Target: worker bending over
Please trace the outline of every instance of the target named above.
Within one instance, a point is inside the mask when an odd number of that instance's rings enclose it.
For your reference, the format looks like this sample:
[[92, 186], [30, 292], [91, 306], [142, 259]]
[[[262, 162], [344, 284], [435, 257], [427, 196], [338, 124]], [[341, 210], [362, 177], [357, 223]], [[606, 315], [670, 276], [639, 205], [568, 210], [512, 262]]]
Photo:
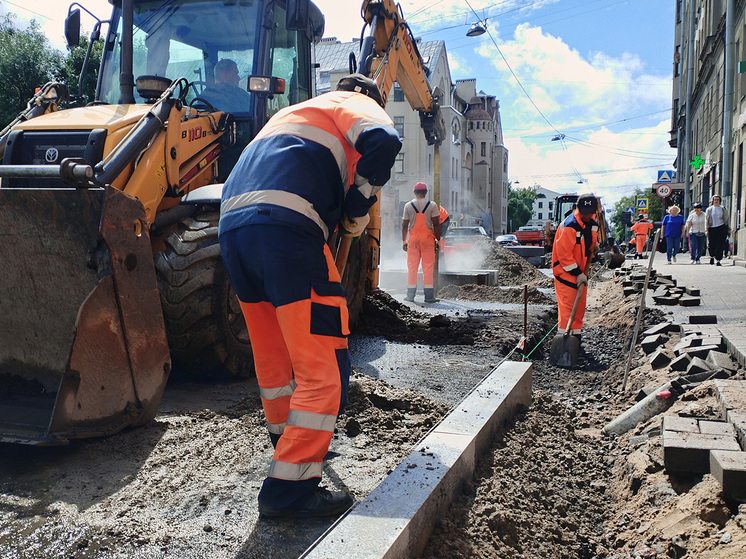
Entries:
[[275, 449], [270, 469], [258, 496], [260, 514], [270, 517], [338, 515], [353, 504], [350, 495], [321, 488], [322, 462], [331, 442], [337, 416], [345, 405], [351, 365], [348, 350], [348, 312], [345, 296], [327, 241], [339, 223], [341, 234], [357, 238], [364, 230], [377, 192], [386, 183], [401, 143], [391, 120], [383, 109], [382, 97], [376, 83], [357, 73], [341, 79], [337, 90], [286, 108], [274, 115], [245, 149], [223, 188], [219, 233], [222, 256], [241, 305], [250, 336], [261, 399]]
[[[581, 194], [578, 199], [576, 209], [560, 225], [556, 233], [552, 252], [554, 283], [558, 306], [558, 331], [564, 331], [568, 326], [568, 321], [580, 286], [588, 283], [587, 274], [590, 261], [598, 251], [597, 239], [598, 235], [598, 224], [595, 219], [599, 202], [593, 194]], [[581, 332], [586, 305], [587, 290], [584, 289], [569, 333], [581, 341]]]
[[406, 301], [413, 301], [416, 294], [420, 264], [422, 264], [425, 302], [436, 302], [434, 291], [434, 272], [435, 256], [439, 248], [441, 233], [440, 218], [441, 214], [439, 205], [427, 199], [428, 188], [424, 182], [417, 182], [414, 186], [415, 198], [405, 205], [402, 224], [402, 249], [407, 252], [407, 264], [408, 268]]
[[631, 226], [631, 230], [635, 233], [636, 245], [636, 252], [635, 259], [642, 258], [649, 232], [653, 229], [653, 224], [647, 220], [643, 214], [639, 214], [637, 223]]

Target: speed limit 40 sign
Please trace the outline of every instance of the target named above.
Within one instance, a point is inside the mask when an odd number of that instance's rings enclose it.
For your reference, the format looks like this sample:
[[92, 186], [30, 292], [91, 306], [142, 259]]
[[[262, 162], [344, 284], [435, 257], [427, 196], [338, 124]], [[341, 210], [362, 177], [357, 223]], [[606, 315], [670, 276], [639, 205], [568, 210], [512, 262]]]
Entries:
[[657, 193], [660, 197], [664, 198], [668, 197], [671, 193], [672, 191], [671, 187], [667, 184], [659, 184], [657, 188]]

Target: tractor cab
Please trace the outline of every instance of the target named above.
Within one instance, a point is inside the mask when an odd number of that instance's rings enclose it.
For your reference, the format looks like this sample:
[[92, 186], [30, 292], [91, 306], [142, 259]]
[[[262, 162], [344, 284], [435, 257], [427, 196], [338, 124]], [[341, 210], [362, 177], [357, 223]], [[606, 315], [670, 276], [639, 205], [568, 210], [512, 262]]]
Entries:
[[[207, 109], [231, 113], [236, 124], [236, 145], [232, 153], [225, 153], [221, 159], [221, 179], [225, 179], [241, 151], [270, 117], [282, 108], [309, 98], [314, 94], [310, 46], [323, 35], [324, 19], [318, 8], [307, 0], [243, 0], [232, 2], [220, 0], [129, 0], [114, 0], [99, 71], [95, 103], [111, 104], [152, 104], [174, 80], [184, 77], [190, 85], [184, 101], [198, 109]], [[71, 8], [67, 28], [69, 44], [78, 44], [80, 12]], [[131, 23], [127, 7], [132, 2]]]

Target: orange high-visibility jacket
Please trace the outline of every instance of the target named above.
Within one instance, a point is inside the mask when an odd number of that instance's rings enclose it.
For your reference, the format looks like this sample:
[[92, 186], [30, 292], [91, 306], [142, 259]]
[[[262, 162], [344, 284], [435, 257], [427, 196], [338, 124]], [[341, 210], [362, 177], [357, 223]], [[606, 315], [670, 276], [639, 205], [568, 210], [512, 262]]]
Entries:
[[552, 255], [553, 261], [553, 275], [559, 282], [577, 289], [577, 277], [584, 271], [591, 256], [591, 248], [597, 244], [598, 230], [598, 223], [593, 219], [588, 224], [582, 222], [578, 209], [566, 218], [559, 227], [555, 236]]

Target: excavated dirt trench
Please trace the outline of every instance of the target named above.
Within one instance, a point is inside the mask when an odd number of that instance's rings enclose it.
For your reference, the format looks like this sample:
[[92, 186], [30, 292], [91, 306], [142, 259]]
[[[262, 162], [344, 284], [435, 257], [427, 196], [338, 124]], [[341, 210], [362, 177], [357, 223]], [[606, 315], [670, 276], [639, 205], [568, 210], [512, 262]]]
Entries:
[[[573, 371], [551, 367], [544, 357], [553, 333], [531, 355], [534, 367], [534, 401], [497, 438], [449, 512], [437, 525], [423, 558], [475, 557], [508, 558], [744, 557], [735, 546], [744, 541], [746, 514], [720, 497], [711, 477], [671, 481], [662, 470], [661, 450], [654, 440], [634, 447], [627, 435], [611, 441], [600, 438], [600, 428], [634, 402], [630, 395], [649, 382], [651, 371], [637, 358], [633, 363], [627, 396], [619, 393], [636, 301], [624, 298], [619, 283], [599, 280], [591, 288], [580, 369]], [[0, 447], [0, 559], [102, 558], [295, 558], [329, 527], [329, 521], [257, 521], [256, 496], [272, 455], [254, 381], [214, 385], [171, 380], [155, 422], [105, 439], [76, 442], [65, 448]], [[451, 316], [419, 313], [381, 293], [367, 300], [362, 324], [350, 341], [355, 373], [346, 412], [339, 419], [324, 475], [327, 483], [343, 487], [361, 500], [394, 468], [425, 433], [509, 352], [517, 360], [522, 352], [512, 351], [523, 335], [523, 311], [470, 310]], [[506, 286], [547, 287], [547, 278], [497, 249], [490, 249], [505, 261]], [[554, 307], [530, 303], [526, 355], [556, 323]], [[505, 292], [465, 288], [454, 295], [492, 302]], [[678, 514], [691, 521], [688, 529], [669, 535]], [[699, 401], [706, 415], [711, 395], [703, 384]], [[647, 310], [644, 326], [661, 320], [659, 311]], [[654, 419], [629, 435], [655, 430]], [[544, 291], [531, 292], [543, 303]]]

